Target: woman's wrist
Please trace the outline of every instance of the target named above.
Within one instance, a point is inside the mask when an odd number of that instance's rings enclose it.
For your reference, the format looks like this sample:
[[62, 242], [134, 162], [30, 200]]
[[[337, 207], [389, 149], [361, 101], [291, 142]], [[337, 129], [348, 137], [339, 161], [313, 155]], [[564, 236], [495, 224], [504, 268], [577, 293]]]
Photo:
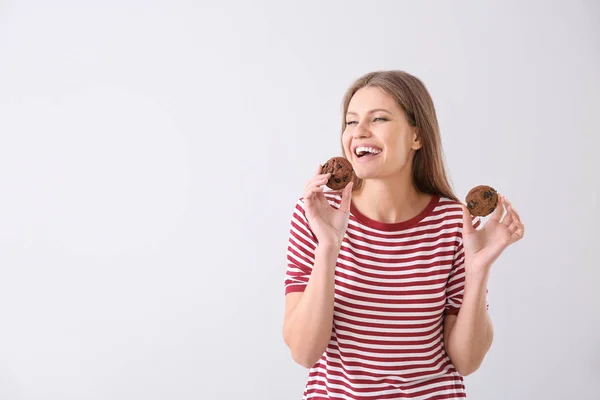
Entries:
[[465, 280], [474, 282], [478, 283], [487, 284], [487, 279], [488, 281], [491, 268], [487, 266], [482, 267], [474, 265], [469, 265], [468, 262], [465, 266]]
[[475, 269], [471, 270], [466, 270], [465, 277], [464, 299], [472, 298], [484, 298], [486, 294], [489, 276], [489, 269]]
[[324, 239], [319, 241], [318, 244], [318, 248], [324, 249], [325, 250], [330, 251], [334, 250], [338, 252], [341, 247], [341, 246], [343, 239], [332, 237], [330, 238]]
[[315, 253], [320, 253], [325, 255], [337, 257], [341, 248], [341, 241], [334, 239], [328, 239], [330, 240], [325, 240], [318, 243]]

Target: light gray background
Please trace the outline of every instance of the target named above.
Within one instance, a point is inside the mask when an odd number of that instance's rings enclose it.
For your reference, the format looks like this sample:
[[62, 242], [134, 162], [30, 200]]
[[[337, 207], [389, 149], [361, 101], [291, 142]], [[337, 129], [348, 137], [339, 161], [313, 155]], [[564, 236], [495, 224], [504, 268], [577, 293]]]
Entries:
[[339, 153], [340, 104], [345, 89], [358, 76], [375, 69], [404, 69], [422, 78], [435, 100], [453, 186], [461, 197], [475, 184], [493, 184], [512, 201], [526, 224], [526, 238], [508, 250], [494, 267], [489, 289], [490, 310], [496, 329], [495, 342], [481, 369], [466, 379], [470, 399], [600, 399], [600, 322], [598, 242], [598, 110], [600, 106], [600, 7], [597, 1], [384, 1], [337, 1], [139, 2], [121, 1], [0, 1], [0, 400], [163, 399], [300, 399], [307, 371], [293, 363], [282, 340], [283, 284], [288, 229], [293, 205], [318, 164]]

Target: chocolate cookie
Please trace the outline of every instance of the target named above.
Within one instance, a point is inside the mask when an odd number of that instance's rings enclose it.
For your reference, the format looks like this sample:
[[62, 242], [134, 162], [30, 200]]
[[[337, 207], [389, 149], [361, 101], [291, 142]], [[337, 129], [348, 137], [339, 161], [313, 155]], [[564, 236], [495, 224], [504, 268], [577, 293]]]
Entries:
[[471, 189], [467, 195], [466, 198], [467, 207], [473, 216], [486, 216], [492, 213], [495, 209], [498, 203], [498, 195], [496, 190], [489, 186], [484, 185], [480, 185]]
[[346, 158], [340, 157], [333, 157], [326, 162], [322, 167], [321, 174], [332, 173], [326, 185], [333, 190], [342, 190], [347, 184], [353, 180], [354, 176], [354, 172], [351, 163]]

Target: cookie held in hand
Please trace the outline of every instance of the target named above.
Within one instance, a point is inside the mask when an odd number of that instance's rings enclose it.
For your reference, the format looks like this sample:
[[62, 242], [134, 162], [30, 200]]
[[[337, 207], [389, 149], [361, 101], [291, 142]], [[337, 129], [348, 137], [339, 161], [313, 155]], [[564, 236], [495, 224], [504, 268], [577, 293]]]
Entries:
[[334, 190], [341, 190], [350, 182], [354, 180], [354, 172], [351, 164], [345, 157], [333, 157], [326, 162], [322, 167], [321, 174], [332, 173], [326, 185], [326, 186]]
[[470, 190], [466, 197], [467, 208], [473, 216], [485, 217], [493, 212], [497, 206], [498, 202], [498, 195], [496, 190], [489, 186], [485, 185], [479, 185]]

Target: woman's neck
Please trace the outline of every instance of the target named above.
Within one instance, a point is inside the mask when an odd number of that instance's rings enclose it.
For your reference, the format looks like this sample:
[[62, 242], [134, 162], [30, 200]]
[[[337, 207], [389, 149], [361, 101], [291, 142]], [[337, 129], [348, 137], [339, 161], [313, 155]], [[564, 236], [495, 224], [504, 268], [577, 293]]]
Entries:
[[354, 205], [360, 213], [373, 220], [385, 223], [396, 223], [406, 221], [421, 213], [427, 206], [431, 200], [432, 196], [418, 191], [409, 179], [369, 179], [364, 181], [362, 186], [354, 191], [352, 195], [352, 201]]

